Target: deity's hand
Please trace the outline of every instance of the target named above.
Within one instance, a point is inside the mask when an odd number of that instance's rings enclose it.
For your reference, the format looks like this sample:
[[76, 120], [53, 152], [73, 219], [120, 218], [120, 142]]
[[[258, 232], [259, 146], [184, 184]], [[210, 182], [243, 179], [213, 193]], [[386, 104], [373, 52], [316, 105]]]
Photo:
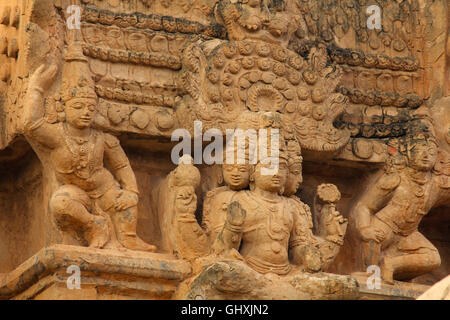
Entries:
[[115, 206], [115, 210], [120, 211], [122, 211], [134, 206], [136, 206], [138, 202], [138, 195], [135, 193], [130, 191], [124, 190], [123, 190], [118, 197], [117, 197]]
[[369, 227], [365, 227], [360, 230], [360, 234], [363, 241], [367, 242], [370, 241], [374, 241], [378, 243], [382, 242], [385, 238], [385, 235], [383, 231], [379, 229], [374, 227], [368, 226]]
[[239, 202], [235, 201], [228, 206], [227, 215], [227, 221], [232, 225], [238, 226], [242, 225], [244, 221], [246, 216], [246, 212], [242, 207]]
[[43, 64], [37, 68], [32, 75], [29, 82], [29, 88], [36, 89], [40, 91], [45, 91], [49, 89], [54, 81], [58, 71], [58, 67], [56, 64], [46, 65], [48, 64]]
[[313, 246], [308, 245], [303, 248], [303, 257], [305, 270], [312, 273], [319, 272], [322, 268], [322, 257], [321, 253], [319, 249]]
[[175, 209], [177, 214], [186, 214], [195, 215], [195, 212], [197, 208], [197, 199], [194, 188], [192, 187], [181, 187], [183, 188], [179, 188], [176, 192], [175, 199]]

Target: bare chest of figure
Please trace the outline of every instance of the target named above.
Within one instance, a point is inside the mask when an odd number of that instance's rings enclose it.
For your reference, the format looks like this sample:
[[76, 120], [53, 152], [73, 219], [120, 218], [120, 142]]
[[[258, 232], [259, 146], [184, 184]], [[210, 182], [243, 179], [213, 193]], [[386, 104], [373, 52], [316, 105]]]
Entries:
[[247, 192], [247, 206], [245, 206], [247, 216], [244, 225], [244, 231], [241, 249], [241, 253], [244, 257], [249, 256], [274, 264], [284, 264], [288, 263], [288, 250], [291, 231], [293, 227], [293, 215], [290, 209], [287, 199], [280, 197], [276, 200], [265, 199], [251, 194], [251, 192]]
[[403, 176], [402, 181], [397, 191], [392, 200], [393, 205], [393, 210], [385, 211], [381, 214], [377, 216], [382, 220], [392, 226], [395, 231], [405, 235], [408, 235], [417, 229], [422, 219], [432, 207], [431, 195], [432, 189], [432, 184], [431, 180], [418, 180], [408, 176]]
[[57, 179], [64, 184], [73, 184], [86, 191], [94, 190], [103, 184], [105, 180], [110, 180], [106, 176], [111, 175], [103, 166], [104, 144], [103, 138], [101, 134], [95, 130], [92, 130], [90, 136], [84, 139], [71, 136], [62, 128], [62, 133], [60, 137], [58, 146], [51, 151], [51, 161], [56, 173]]

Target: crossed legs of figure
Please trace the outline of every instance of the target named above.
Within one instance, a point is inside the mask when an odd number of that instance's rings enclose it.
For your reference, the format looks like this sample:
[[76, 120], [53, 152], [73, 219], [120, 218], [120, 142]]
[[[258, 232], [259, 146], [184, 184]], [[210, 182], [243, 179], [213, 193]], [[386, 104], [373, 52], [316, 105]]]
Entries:
[[[54, 192], [50, 201], [50, 211], [54, 216], [58, 224], [63, 230], [71, 228], [82, 232], [90, 247], [101, 248], [105, 246], [110, 240], [112, 236], [117, 239], [120, 244], [127, 249], [152, 252], [156, 251], [156, 247], [146, 243], [136, 235], [137, 214], [138, 214], [137, 206], [133, 206], [124, 210], [119, 211], [114, 209], [115, 201], [121, 193], [120, 186], [115, 186], [97, 199], [91, 199], [86, 192], [74, 185], [64, 185]], [[105, 212], [108, 216], [98, 215]]]

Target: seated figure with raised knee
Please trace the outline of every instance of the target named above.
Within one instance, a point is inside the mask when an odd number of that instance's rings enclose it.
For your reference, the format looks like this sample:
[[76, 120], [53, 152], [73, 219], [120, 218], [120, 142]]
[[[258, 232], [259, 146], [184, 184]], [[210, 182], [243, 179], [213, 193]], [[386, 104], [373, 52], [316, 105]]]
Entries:
[[[437, 248], [418, 231], [418, 227], [422, 219], [437, 203], [437, 196], [439, 192], [439, 180], [433, 175], [432, 170], [435, 165], [437, 156], [437, 146], [433, 139], [416, 140], [413, 136], [404, 143], [405, 147], [403, 155], [397, 154], [388, 170], [371, 185], [360, 200], [355, 209], [356, 225], [362, 242], [363, 262], [366, 267], [373, 265], [380, 265], [382, 279], [388, 283], [393, 283], [394, 279], [401, 280], [408, 280], [420, 275], [431, 271], [440, 265], [440, 258]], [[403, 156], [406, 161], [399, 161]], [[408, 165], [397, 165], [403, 163]]]
[[28, 140], [39, 153], [44, 154], [48, 162], [44, 165], [52, 169], [60, 186], [51, 196], [49, 208], [60, 228], [74, 234], [89, 246], [99, 248], [115, 243], [115, 247], [146, 251], [155, 251], [155, 247], [144, 242], [136, 234], [138, 191], [136, 180], [128, 159], [117, 138], [92, 127], [98, 100], [92, 84], [84, 73], [88, 71], [84, 57], [67, 62], [63, 75], [63, 92], [62, 97], [66, 120], [58, 123], [49, 123], [44, 116], [43, 99], [44, 91], [50, 87], [57, 73], [57, 67], [43, 65], [36, 70], [30, 79], [24, 113], [24, 134]]

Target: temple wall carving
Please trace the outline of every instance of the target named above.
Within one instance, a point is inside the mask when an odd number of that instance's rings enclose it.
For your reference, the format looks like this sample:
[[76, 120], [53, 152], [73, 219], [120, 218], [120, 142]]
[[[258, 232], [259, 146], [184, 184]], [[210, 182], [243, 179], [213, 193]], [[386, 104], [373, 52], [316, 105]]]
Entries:
[[[132, 279], [134, 271], [126, 263], [141, 265], [137, 282], [150, 286], [164, 283], [162, 291], [147, 289], [135, 295], [146, 298], [197, 298], [307, 299], [311, 298], [352, 299], [361, 294], [356, 283], [371, 265], [380, 266], [384, 286], [409, 283], [430, 286], [450, 274], [450, 239], [448, 233], [450, 205], [450, 6], [448, 1], [402, 0], [244, 0], [0, 0], [0, 275], [6, 283], [32, 266], [30, 258], [46, 261], [46, 251], [57, 255], [57, 265], [46, 264], [45, 274], [61, 272], [62, 267], [87, 255], [99, 263], [111, 255], [115, 266], [102, 268], [102, 277]], [[270, 141], [276, 131], [278, 172], [266, 175], [262, 173], [274, 158], [272, 151], [252, 157], [253, 140], [248, 135], [241, 150], [228, 140], [227, 130], [254, 132]], [[0, 297], [38, 297], [31, 279], [28, 287], [0, 287]], [[223, 164], [227, 150], [243, 151], [243, 163]], [[213, 144], [219, 147], [211, 158], [222, 162], [208, 162], [205, 153]], [[332, 296], [320, 284], [323, 278], [338, 289]], [[183, 138], [190, 147], [173, 156]], [[152, 261], [167, 261], [167, 271]], [[95, 299], [115, 296], [96, 292]], [[374, 6], [381, 10], [379, 16], [367, 9]], [[118, 296], [134, 296], [125, 289]], [[90, 272], [97, 267], [88, 264], [84, 267]], [[61, 284], [50, 284], [58, 292]], [[310, 283], [313, 292], [301, 284]], [[378, 28], [368, 25], [379, 20]]]

